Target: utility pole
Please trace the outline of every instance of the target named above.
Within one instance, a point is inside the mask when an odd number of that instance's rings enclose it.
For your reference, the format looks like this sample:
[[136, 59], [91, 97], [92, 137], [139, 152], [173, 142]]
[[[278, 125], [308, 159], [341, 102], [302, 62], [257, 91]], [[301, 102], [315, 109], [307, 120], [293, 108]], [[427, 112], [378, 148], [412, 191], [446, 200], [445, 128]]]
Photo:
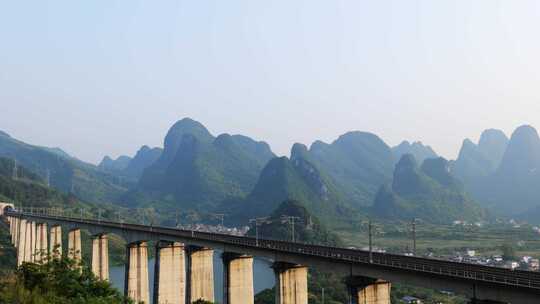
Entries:
[[413, 256], [416, 256], [416, 220], [414, 217], [412, 220], [412, 230], [413, 248]]
[[102, 222], [101, 221], [101, 209], [98, 209], [98, 223]]
[[226, 215], [227, 214], [215, 213], [211, 215], [216, 218], [219, 219], [220, 219], [221, 224], [221, 228], [224, 228], [224, 218]]
[[141, 215], [142, 225], [145, 225], [145, 212], [144, 208], [140, 208], [140, 210], [138, 207], [137, 212], [140, 212]]
[[176, 212], [176, 220], [175, 227], [178, 228], [179, 226], [179, 213], [177, 209]]
[[295, 241], [295, 221], [296, 219], [300, 219], [300, 217], [294, 216], [282, 215], [282, 219], [284, 219], [290, 224], [291, 224], [291, 237], [293, 244]]
[[322, 302], [321, 300], [322, 304], [325, 304], [325, 290], [323, 286], [321, 290], [322, 296], [321, 294]]
[[368, 225], [369, 243], [369, 262], [372, 263], [373, 263], [372, 245], [372, 226], [371, 219], [369, 219]]
[[259, 241], [258, 226], [259, 226], [267, 221], [268, 217], [261, 217], [263, 218], [258, 218], [250, 219], [249, 222], [251, 223], [255, 223], [256, 241], [256, 246], [259, 246]]

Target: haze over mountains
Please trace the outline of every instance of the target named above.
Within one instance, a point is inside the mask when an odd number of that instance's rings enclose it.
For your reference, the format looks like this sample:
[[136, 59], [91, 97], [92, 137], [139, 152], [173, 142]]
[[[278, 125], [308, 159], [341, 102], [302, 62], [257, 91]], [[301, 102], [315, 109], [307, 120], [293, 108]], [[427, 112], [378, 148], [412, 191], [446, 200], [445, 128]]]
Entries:
[[381, 187], [378, 192], [373, 207], [373, 213], [382, 217], [393, 219], [401, 219], [405, 220], [413, 218], [430, 219], [430, 222], [447, 223], [457, 219], [471, 221], [485, 218], [485, 212], [464, 192], [462, 184], [450, 173], [448, 161], [443, 158], [427, 158], [420, 167], [412, 154], [404, 154], [396, 165], [392, 183]]
[[513, 216], [530, 210], [540, 210], [540, 139], [535, 129], [530, 126], [519, 127], [509, 139], [500, 130], [490, 129], [483, 132], [477, 145], [466, 138], [456, 161], [448, 161], [437, 156], [432, 148], [419, 142], [404, 142], [392, 148], [375, 134], [356, 131], [346, 133], [330, 143], [316, 141], [309, 146], [298, 143], [292, 146], [290, 157], [277, 157], [267, 143], [241, 135], [213, 135], [199, 122], [186, 118], [174, 124], [165, 136], [163, 149], [144, 146], [132, 157], [122, 156], [114, 160], [106, 156], [98, 167], [84, 163], [68, 155], [61, 150], [34, 146], [16, 140], [4, 133], [0, 133], [0, 156], [13, 158], [63, 192], [70, 192], [87, 201], [116, 203], [131, 207], [149, 207], [227, 213], [232, 222], [241, 223], [252, 217], [270, 215], [283, 201], [291, 199], [301, 203], [320, 219], [331, 224], [352, 220], [368, 215], [394, 220], [401, 220], [419, 217], [428, 221], [446, 223], [455, 220], [479, 220], [488, 218], [489, 214]]
[[0, 132], [0, 157], [12, 158], [17, 160], [18, 165], [23, 166], [40, 176], [52, 186], [66, 193], [72, 193], [85, 200], [99, 202], [116, 201], [129, 185], [121, 183], [114, 175], [104, 172], [95, 166], [81, 161], [69, 155], [60, 149], [56, 148], [41, 147], [28, 144], [13, 138], [4, 132]]

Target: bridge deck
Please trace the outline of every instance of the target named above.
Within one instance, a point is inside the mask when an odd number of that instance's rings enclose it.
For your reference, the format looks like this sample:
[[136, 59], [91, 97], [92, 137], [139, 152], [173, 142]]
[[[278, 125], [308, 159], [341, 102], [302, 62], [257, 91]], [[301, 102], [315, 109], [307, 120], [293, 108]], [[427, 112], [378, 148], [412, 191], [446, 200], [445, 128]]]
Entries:
[[221, 234], [178, 229], [166, 227], [152, 226], [66, 217], [30, 214], [13, 211], [8, 211], [6, 215], [27, 217], [45, 220], [52, 220], [75, 224], [83, 224], [130, 231], [163, 236], [179, 237], [185, 239], [200, 240], [227, 245], [232, 245], [261, 250], [298, 255], [309, 257], [317, 257], [337, 263], [354, 264], [362, 264], [418, 273], [477, 282], [485, 282], [496, 287], [500, 287], [504, 289], [513, 287], [540, 295], [540, 272], [535, 272], [500, 268], [428, 258], [415, 257], [393, 254], [372, 252], [372, 261], [368, 251], [317, 245], [265, 239], [259, 239]]

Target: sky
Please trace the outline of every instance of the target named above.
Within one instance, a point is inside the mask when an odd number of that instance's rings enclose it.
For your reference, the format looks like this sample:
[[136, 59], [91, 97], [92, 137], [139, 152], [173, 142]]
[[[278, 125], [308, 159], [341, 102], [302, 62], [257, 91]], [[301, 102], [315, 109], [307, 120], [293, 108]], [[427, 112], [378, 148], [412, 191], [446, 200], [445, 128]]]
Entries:
[[499, 128], [509, 135], [518, 125], [527, 124], [540, 127], [540, 2], [535, 0], [376, 1], [350, 0], [274, 0], [270, 1], [232, 0], [167, 1], [109, 0], [79, 1], [66, 0], [44, 1], [0, 1], [0, 129], [19, 139], [34, 144], [59, 147], [82, 160], [98, 163], [104, 155], [133, 155], [141, 145], [160, 146], [169, 127], [182, 117], [190, 117], [203, 123], [215, 135], [222, 133], [242, 134], [268, 142], [277, 154], [288, 155], [293, 142], [309, 144], [319, 139], [329, 143], [348, 130], [372, 131], [392, 146], [404, 140], [422, 141], [447, 158], [455, 158], [464, 138], [476, 140], [485, 128]]

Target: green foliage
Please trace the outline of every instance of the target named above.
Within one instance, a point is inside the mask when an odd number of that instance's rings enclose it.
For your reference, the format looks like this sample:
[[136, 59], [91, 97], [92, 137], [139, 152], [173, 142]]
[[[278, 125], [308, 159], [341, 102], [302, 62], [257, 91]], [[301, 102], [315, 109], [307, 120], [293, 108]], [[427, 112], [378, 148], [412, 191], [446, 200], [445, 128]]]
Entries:
[[514, 246], [512, 244], [506, 243], [501, 246], [500, 249], [502, 251], [502, 255], [503, 259], [507, 261], [516, 259], [516, 254]]
[[[291, 231], [292, 233], [291, 225], [283, 216], [288, 216], [295, 217], [295, 240], [306, 243], [319, 244], [323, 244], [331, 246], [341, 246], [342, 242], [338, 236], [328, 230], [325, 226], [317, 217], [312, 215], [300, 202], [292, 200], [288, 200], [281, 203], [279, 207], [272, 213], [270, 217], [266, 220], [258, 227], [259, 237], [290, 241], [292, 238]], [[255, 237], [255, 228], [253, 225], [247, 234]]]
[[213, 302], [202, 299], [198, 299], [198, 300], [191, 302], [194, 304], [213, 304]]
[[464, 304], [469, 303], [469, 299], [450, 293], [442, 293], [436, 290], [411, 286], [407, 285], [397, 284], [392, 284], [391, 295], [391, 303], [405, 303], [401, 299], [405, 296], [412, 296], [421, 300], [425, 304], [437, 304], [441, 303], [450, 304]]
[[254, 304], [274, 304], [275, 302], [275, 288], [269, 288], [263, 290], [256, 294], [254, 300]]
[[4, 277], [7, 273], [16, 267], [16, 252], [15, 248], [11, 245], [11, 237], [8, 229], [4, 229], [4, 228], [0, 226], [0, 277]]
[[56, 303], [61, 304], [66, 303], [82, 303], [102, 304], [109, 303], [125, 303], [125, 299], [109, 282], [98, 280], [87, 267], [78, 268], [74, 261], [66, 258], [56, 259], [47, 256], [45, 264], [24, 263], [19, 267], [13, 275], [4, 278], [0, 283], [0, 303]]
[[323, 288], [324, 290], [324, 304], [332, 303], [347, 303], [349, 298], [348, 291], [344, 282], [343, 275], [332, 272], [322, 272], [312, 268], [309, 273], [308, 281], [309, 303], [314, 304], [323, 304]]

